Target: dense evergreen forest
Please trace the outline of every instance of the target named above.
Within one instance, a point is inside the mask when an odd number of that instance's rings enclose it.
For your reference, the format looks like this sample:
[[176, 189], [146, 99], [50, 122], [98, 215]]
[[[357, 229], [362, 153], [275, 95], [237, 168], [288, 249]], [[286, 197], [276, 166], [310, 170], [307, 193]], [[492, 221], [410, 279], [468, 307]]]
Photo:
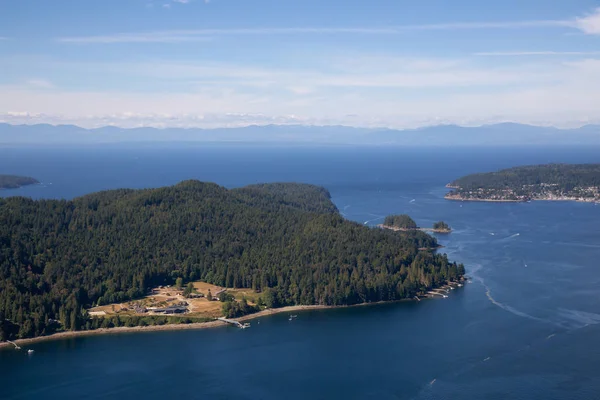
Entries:
[[455, 196], [471, 199], [524, 200], [535, 199], [543, 199], [561, 197], [572, 197], [593, 199], [599, 198], [600, 178], [600, 164], [547, 164], [516, 167], [488, 173], [480, 173], [464, 176], [447, 185], [455, 189], [448, 194], [448, 198]]
[[10, 175], [0, 175], [0, 189], [12, 189], [17, 188], [28, 185], [40, 183], [36, 179], [29, 177]]
[[417, 229], [418, 227], [415, 221], [409, 216], [405, 214], [399, 215], [390, 215], [385, 217], [384, 221], [384, 225], [391, 227], [405, 229]]
[[[145, 295], [149, 288], [174, 283], [180, 278], [185, 282], [200, 280], [231, 288], [251, 288], [263, 294], [261, 300], [271, 307], [299, 304], [343, 305], [411, 297], [423, 290], [460, 277], [464, 272], [464, 267], [448, 261], [447, 256], [418, 250], [437, 246], [434, 238], [422, 232], [397, 232], [370, 228], [341, 218], [325, 189], [309, 185], [295, 184], [256, 185], [229, 190], [214, 184], [195, 181], [186, 181], [171, 187], [142, 190], [115, 190], [96, 193], [72, 200], [35, 200], [19, 197], [0, 199], [0, 339], [33, 337], [61, 330], [93, 329], [99, 325], [98, 320], [90, 320], [85, 311], [86, 307], [124, 301]], [[244, 304], [236, 304], [229, 314], [244, 313]]]

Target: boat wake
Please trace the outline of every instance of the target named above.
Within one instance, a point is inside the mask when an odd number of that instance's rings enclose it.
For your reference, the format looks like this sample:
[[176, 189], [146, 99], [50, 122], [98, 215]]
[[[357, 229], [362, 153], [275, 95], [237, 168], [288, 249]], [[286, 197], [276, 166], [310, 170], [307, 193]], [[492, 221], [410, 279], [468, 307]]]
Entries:
[[378, 217], [373, 219], [367, 220], [364, 223], [364, 225], [370, 224], [369, 223], [377, 221], [385, 218], [385, 216], [381, 216], [373, 214], [368, 214], [375, 217]]
[[521, 317], [531, 319], [536, 321], [548, 323], [549, 321], [539, 318], [518, 310], [504, 303], [499, 302], [492, 297], [489, 287], [482, 282], [482, 284], [486, 290], [486, 297], [489, 299], [491, 303], [499, 307], [504, 310]]
[[550, 323], [550, 321], [540, 318], [531, 315], [516, 309], [507, 304], [498, 301], [492, 296], [491, 291], [489, 287], [485, 282], [483, 278], [476, 273], [483, 268], [480, 264], [474, 264], [474, 269], [468, 272], [472, 279], [480, 283], [484, 287], [486, 296], [490, 302], [500, 308], [517, 316], [530, 319], [541, 322]]
[[583, 311], [568, 309], [558, 309], [559, 324], [571, 330], [579, 329], [590, 325], [594, 325], [600, 323], [600, 314], [592, 313]]

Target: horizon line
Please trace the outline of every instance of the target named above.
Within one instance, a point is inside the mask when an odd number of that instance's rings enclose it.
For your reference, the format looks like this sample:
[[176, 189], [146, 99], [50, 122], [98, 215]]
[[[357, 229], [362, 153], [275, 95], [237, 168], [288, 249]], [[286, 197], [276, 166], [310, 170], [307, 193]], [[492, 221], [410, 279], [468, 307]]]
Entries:
[[14, 127], [48, 125], [54, 127], [74, 127], [89, 131], [107, 128], [113, 128], [126, 130], [145, 129], [165, 130], [169, 129], [186, 130], [203, 130], [208, 131], [222, 129], [242, 129], [255, 127], [259, 128], [264, 127], [292, 127], [323, 128], [334, 127], [367, 130], [377, 130], [408, 131], [439, 127], [480, 128], [502, 125], [516, 125], [529, 127], [562, 130], [566, 131], [579, 129], [590, 126], [600, 126], [600, 123], [586, 123], [576, 124], [571, 127], [561, 127], [554, 125], [540, 125], [532, 123], [528, 123], [508, 121], [467, 125], [452, 123], [427, 124], [409, 128], [395, 128], [387, 126], [357, 126], [340, 124], [282, 123], [277, 123], [263, 124], [257, 123], [238, 126], [221, 126], [208, 128], [196, 126], [181, 127], [175, 126], [138, 126], [126, 127], [108, 124], [91, 128], [87, 128], [74, 123], [59, 123], [41, 122], [29, 123], [25, 122], [21, 123], [13, 123], [6, 121], [0, 120], [0, 125], [6, 125]]

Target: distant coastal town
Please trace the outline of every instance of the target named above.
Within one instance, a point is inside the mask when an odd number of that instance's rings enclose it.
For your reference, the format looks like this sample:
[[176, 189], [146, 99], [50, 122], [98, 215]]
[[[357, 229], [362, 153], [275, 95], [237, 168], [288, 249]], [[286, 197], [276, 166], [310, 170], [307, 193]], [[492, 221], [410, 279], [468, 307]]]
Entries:
[[458, 179], [445, 186], [451, 189], [444, 197], [449, 200], [466, 201], [509, 202], [526, 202], [534, 200], [549, 201], [574, 201], [596, 203], [600, 202], [600, 164], [549, 164], [518, 167], [487, 173], [472, 174]]

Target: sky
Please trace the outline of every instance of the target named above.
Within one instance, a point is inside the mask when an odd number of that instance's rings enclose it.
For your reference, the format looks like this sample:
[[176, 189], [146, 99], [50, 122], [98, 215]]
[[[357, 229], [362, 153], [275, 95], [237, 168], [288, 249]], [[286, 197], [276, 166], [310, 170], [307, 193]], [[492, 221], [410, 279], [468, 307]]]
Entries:
[[568, 127], [600, 122], [600, 1], [582, 0], [301, 0], [0, 0], [0, 122], [70, 124], [83, 126], [228, 127], [269, 124], [344, 125], [364, 127], [408, 128], [438, 124], [479, 125], [506, 121]]

